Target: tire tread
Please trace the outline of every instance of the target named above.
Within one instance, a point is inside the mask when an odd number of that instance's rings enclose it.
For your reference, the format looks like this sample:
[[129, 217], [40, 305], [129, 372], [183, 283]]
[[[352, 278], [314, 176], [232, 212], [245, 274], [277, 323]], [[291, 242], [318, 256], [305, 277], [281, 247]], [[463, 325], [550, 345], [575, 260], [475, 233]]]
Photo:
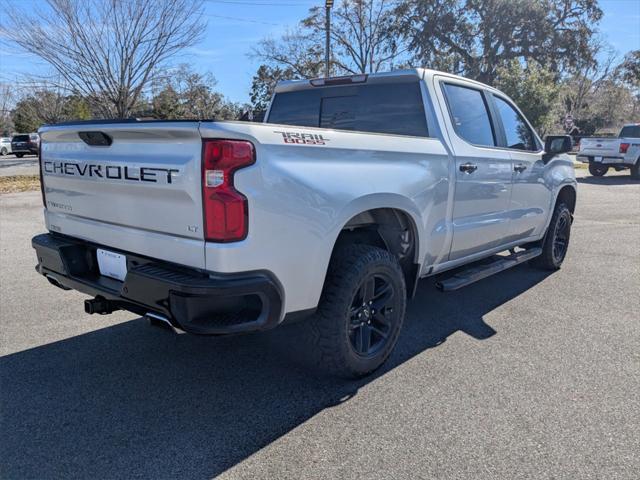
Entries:
[[[334, 255], [331, 261], [317, 312], [310, 321], [311, 345], [315, 366], [319, 371], [341, 377], [356, 378], [369, 374], [384, 362], [395, 345], [400, 330], [406, 303], [406, 289], [402, 270], [396, 258], [385, 250], [367, 245], [353, 244], [341, 248]], [[382, 263], [394, 270], [401, 285], [401, 291], [397, 293], [401, 295], [403, 307], [400, 313], [400, 326], [395, 331], [394, 336], [385, 346], [381, 360], [373, 368], [364, 369], [350, 360], [347, 349], [348, 347], [339, 323], [344, 320], [344, 306], [351, 303], [354, 289], [357, 285], [365, 269], [372, 263]]]

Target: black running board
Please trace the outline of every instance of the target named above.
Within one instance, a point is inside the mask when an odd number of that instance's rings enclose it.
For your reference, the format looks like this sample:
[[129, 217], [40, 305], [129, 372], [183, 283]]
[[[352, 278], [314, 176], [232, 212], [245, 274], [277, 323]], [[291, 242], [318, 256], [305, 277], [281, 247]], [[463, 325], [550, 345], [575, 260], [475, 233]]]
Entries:
[[451, 277], [436, 283], [436, 287], [442, 291], [453, 291], [461, 288], [508, 269], [539, 256], [542, 252], [542, 248], [533, 248], [510, 254], [509, 256], [494, 256], [492, 262], [479, 265], [474, 263], [468, 268], [456, 274]]

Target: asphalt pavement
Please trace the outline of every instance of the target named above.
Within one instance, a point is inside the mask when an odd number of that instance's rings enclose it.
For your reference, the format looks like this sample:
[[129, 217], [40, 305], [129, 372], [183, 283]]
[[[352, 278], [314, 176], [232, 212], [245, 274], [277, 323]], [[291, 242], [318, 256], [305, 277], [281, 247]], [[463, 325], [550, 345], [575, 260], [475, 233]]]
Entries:
[[581, 178], [569, 254], [561, 271], [551, 274], [522, 265], [454, 293], [438, 293], [431, 278], [421, 282], [396, 350], [384, 368], [364, 381], [346, 382], [311, 375], [295, 352], [303, 323], [261, 334], [216, 338], [175, 335], [151, 326], [135, 315], [119, 312], [109, 316], [86, 316], [83, 311], [83, 295], [56, 289], [34, 271], [35, 256], [30, 246], [31, 236], [43, 231], [40, 192], [0, 195], [0, 477], [4, 479], [92, 478], [234, 478], [457, 479], [577, 478], [638, 479], [640, 468], [640, 185], [626, 174]]
[[19, 158], [12, 154], [9, 154], [5, 156], [0, 156], [0, 176], [31, 175], [39, 175], [38, 159], [37, 155], [29, 155]]

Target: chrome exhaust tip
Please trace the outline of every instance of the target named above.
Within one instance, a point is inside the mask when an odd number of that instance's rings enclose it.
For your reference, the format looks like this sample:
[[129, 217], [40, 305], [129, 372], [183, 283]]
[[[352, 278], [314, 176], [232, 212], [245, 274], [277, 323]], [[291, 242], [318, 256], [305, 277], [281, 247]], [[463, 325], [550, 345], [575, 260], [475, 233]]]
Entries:
[[186, 333], [182, 330], [177, 328], [168, 318], [158, 314], [150, 312], [147, 312], [144, 317], [148, 320], [149, 324], [152, 326], [168, 330], [175, 334], [183, 334]]

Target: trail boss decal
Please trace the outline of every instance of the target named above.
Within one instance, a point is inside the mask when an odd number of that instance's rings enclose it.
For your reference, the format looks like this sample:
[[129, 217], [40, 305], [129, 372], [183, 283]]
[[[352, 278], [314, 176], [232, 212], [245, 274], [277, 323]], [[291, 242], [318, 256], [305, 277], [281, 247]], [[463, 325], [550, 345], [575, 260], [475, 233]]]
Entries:
[[73, 162], [59, 162], [45, 161], [43, 165], [44, 172], [48, 174], [66, 175], [114, 180], [126, 180], [158, 183], [165, 182], [168, 184], [172, 184], [179, 170], [175, 169], [148, 167], [136, 167], [113, 165], [90, 164], [86, 163], [80, 164]]
[[283, 139], [284, 143], [290, 144], [309, 145], [325, 145], [330, 140], [323, 138], [322, 134], [303, 133], [282, 131], [273, 131], [276, 133], [281, 134]]

